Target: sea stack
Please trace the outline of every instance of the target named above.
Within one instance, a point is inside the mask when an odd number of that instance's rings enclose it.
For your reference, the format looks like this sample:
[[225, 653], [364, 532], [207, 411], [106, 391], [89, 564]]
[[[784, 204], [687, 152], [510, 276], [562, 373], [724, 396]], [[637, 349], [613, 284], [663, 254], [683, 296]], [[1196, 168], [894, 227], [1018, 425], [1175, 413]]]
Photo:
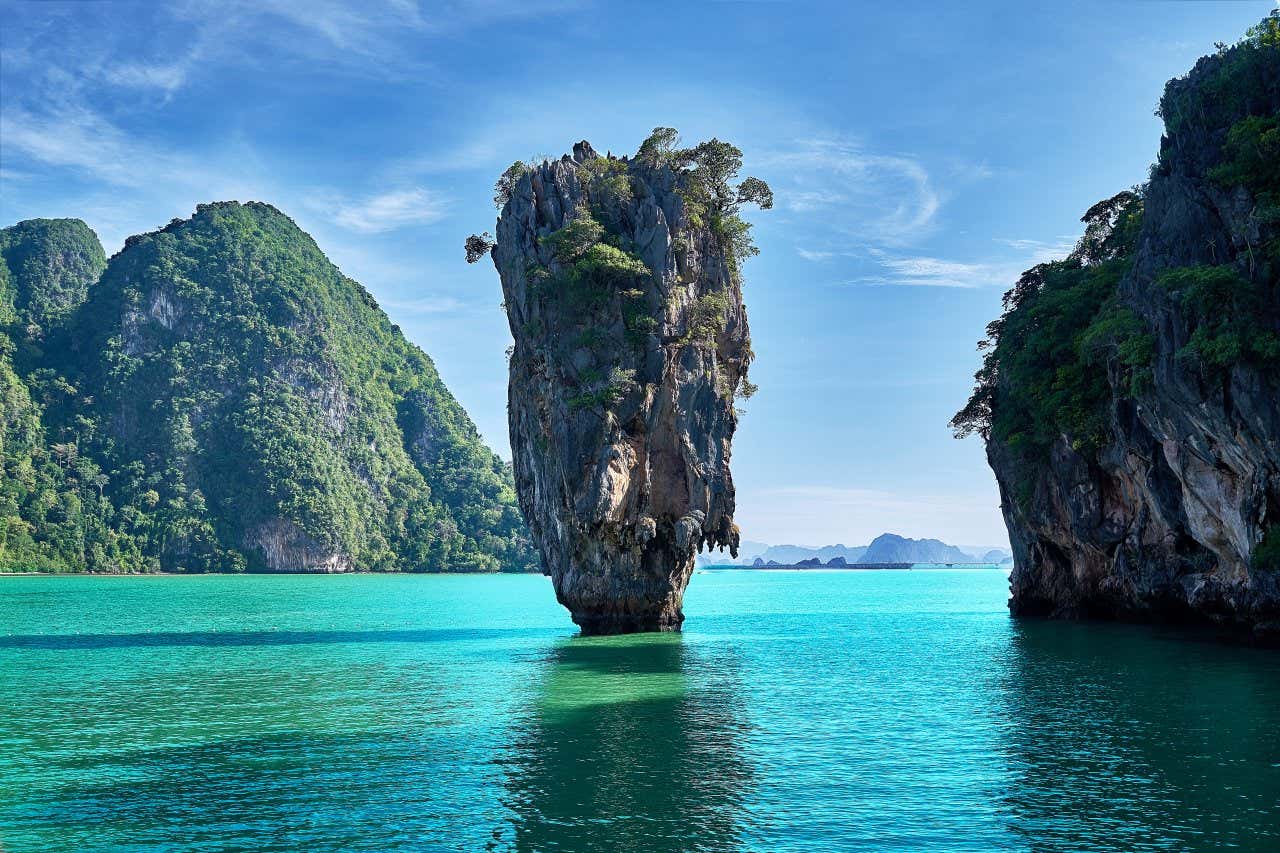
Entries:
[[518, 500], [560, 600], [585, 635], [678, 630], [683, 622], [682, 599], [700, 548], [728, 548], [736, 557], [739, 535], [733, 520], [735, 497], [730, 468], [731, 441], [738, 421], [735, 399], [753, 392], [746, 375], [753, 357], [739, 274], [740, 261], [755, 251], [738, 210], [743, 203], [772, 206], [766, 184], [751, 177], [735, 185], [742, 152], [717, 140], [680, 150], [672, 129], [658, 128], [634, 157], [601, 156], [585, 140], [559, 160], [513, 165], [498, 183], [496, 243], [480, 237], [469, 241], [469, 261], [491, 246], [514, 342], [510, 357], [509, 422]]
[[1030, 269], [1005, 297], [1006, 314], [988, 328], [987, 355], [974, 396], [954, 422], [960, 433], [981, 432], [998, 482], [1014, 555], [1011, 608], [1020, 615], [1212, 622], [1275, 638], [1280, 630], [1280, 18], [1272, 14], [1234, 47], [1223, 47], [1167, 86], [1159, 108], [1166, 129], [1149, 183], [1098, 203], [1085, 214], [1086, 233], [1070, 257]]

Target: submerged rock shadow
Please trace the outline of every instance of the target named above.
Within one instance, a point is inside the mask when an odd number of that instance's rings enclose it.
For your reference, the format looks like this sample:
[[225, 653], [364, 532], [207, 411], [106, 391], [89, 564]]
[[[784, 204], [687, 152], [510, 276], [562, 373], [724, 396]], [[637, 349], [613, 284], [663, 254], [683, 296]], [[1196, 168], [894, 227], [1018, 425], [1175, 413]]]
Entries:
[[691, 648], [679, 634], [643, 634], [596, 638], [576, 637], [557, 646], [548, 658], [543, 681], [519, 736], [502, 763], [507, 773], [505, 806], [512, 812], [509, 824], [495, 829], [492, 850], [656, 853], [737, 849], [748, 819], [742, 806], [753, 785], [752, 767], [742, 754], [746, 722], [733, 661], [715, 660]]

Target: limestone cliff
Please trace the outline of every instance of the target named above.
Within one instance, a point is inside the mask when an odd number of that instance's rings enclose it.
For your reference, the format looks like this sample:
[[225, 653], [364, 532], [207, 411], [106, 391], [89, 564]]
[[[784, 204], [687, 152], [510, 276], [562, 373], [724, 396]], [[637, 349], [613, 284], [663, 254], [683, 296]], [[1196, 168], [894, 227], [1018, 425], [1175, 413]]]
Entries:
[[734, 397], [752, 390], [746, 374], [752, 358], [737, 263], [754, 250], [736, 210], [745, 201], [771, 206], [768, 187], [753, 178], [731, 187], [741, 156], [737, 149], [714, 140], [692, 149], [675, 150], [673, 130], [658, 129], [634, 159], [598, 155], [586, 141], [574, 146], [573, 156], [510, 169], [499, 184], [500, 215], [492, 257], [501, 279], [514, 346], [510, 358], [509, 415], [516, 485], [521, 507], [561, 602], [586, 634], [680, 629], [682, 597], [701, 546], [738, 548], [729, 450], [738, 419]]
[[986, 436], [1015, 556], [1010, 607], [1017, 614], [1209, 621], [1270, 633], [1280, 626], [1280, 183], [1280, 40], [1274, 15], [1238, 45], [1201, 60], [1188, 76], [1170, 82], [1160, 105], [1167, 131], [1149, 183], [1097, 205], [1086, 214], [1087, 232], [1071, 258], [1031, 269], [1006, 297], [1006, 314], [989, 328], [989, 352], [974, 396], [955, 424]]

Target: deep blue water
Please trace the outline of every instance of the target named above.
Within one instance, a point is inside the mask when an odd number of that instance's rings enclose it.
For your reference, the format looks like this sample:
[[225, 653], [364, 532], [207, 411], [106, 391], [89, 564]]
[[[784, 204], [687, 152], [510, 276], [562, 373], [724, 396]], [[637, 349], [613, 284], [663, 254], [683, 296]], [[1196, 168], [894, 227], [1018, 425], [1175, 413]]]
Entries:
[[1014, 621], [1005, 610], [1007, 579], [1002, 571], [718, 572], [695, 575], [687, 598], [685, 634], [578, 639], [545, 578], [526, 576], [46, 577], [0, 578], [0, 847], [7, 851], [307, 850], [752, 851], [902, 850], [983, 851], [1280, 849], [1280, 654], [1150, 628]]

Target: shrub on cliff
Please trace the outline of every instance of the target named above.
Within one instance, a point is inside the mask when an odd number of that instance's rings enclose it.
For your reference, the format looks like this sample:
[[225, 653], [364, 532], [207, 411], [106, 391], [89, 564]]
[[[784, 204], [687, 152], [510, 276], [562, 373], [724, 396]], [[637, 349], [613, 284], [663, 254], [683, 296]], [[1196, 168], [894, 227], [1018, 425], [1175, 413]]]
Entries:
[[1250, 28], [1242, 39], [1232, 46], [1221, 45], [1216, 54], [1201, 58], [1186, 76], [1170, 81], [1161, 99], [1157, 113], [1165, 122], [1167, 132], [1162, 144], [1159, 169], [1166, 166], [1172, 140], [1179, 137], [1210, 136], [1234, 123], [1241, 115], [1267, 115], [1280, 87], [1280, 74], [1276, 67], [1275, 52], [1280, 49], [1280, 10], [1273, 10], [1260, 23]]
[[[970, 400], [951, 422], [958, 436], [978, 433], [1030, 461], [1043, 461], [1052, 442], [1064, 437], [1076, 450], [1091, 451], [1106, 443], [1110, 404], [1118, 396], [1135, 396], [1151, 381], [1155, 331], [1119, 294], [1121, 282], [1130, 274], [1142, 229], [1145, 187], [1137, 187], [1096, 204], [1084, 215], [1085, 233], [1068, 259], [1034, 267], [1005, 295], [1003, 315], [989, 326], [979, 349], [986, 353]], [[1233, 191], [1243, 187], [1255, 204], [1241, 233], [1232, 234], [1230, 245], [1208, 244], [1213, 263], [1164, 269], [1158, 279], [1179, 307], [1188, 342], [1176, 355], [1195, 364], [1214, 383], [1238, 364], [1280, 364], [1280, 239], [1275, 236], [1280, 214], [1280, 130], [1272, 107], [1280, 98], [1280, 16], [1273, 13], [1236, 44], [1200, 61], [1188, 76], [1169, 82], [1159, 109], [1167, 128], [1155, 176], [1167, 175], [1179, 150], [1218, 187]], [[1255, 234], [1264, 234], [1264, 245], [1254, 246]]]
[[1117, 304], [1117, 286], [1131, 265], [1142, 215], [1142, 191], [1129, 190], [1092, 206], [1084, 216], [1085, 234], [1066, 260], [1040, 264], [1025, 273], [1004, 298], [1005, 313], [987, 327], [987, 338], [978, 345], [985, 355], [972, 397], [951, 422], [958, 436], [974, 433], [1010, 446], [1029, 459], [1043, 459], [1054, 441], [1065, 434], [1077, 449], [1096, 448], [1106, 440], [1107, 403], [1111, 394], [1105, 365], [1114, 355], [1123, 370], [1142, 371], [1151, 358], [1150, 334], [1135, 315]]
[[1196, 358], [1208, 366], [1225, 370], [1241, 362], [1262, 365], [1280, 362], [1280, 334], [1265, 326], [1266, 315], [1275, 313], [1275, 285], [1250, 279], [1232, 266], [1203, 266], [1171, 269], [1158, 279], [1197, 321], [1193, 334], [1179, 356]]

